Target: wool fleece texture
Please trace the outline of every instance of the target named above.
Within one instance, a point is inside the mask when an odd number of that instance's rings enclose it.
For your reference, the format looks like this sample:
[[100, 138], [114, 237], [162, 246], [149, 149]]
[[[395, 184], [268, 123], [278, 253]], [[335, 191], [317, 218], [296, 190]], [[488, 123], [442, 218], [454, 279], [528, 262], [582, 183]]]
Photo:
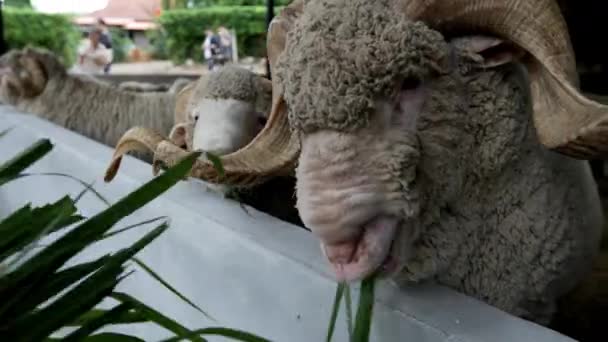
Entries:
[[120, 138], [126, 131], [135, 126], [145, 126], [167, 135], [173, 125], [173, 114], [175, 106], [175, 93], [135, 93], [121, 90], [92, 78], [68, 74], [65, 68], [52, 53], [41, 50], [26, 50], [25, 54], [36, 59], [36, 64], [26, 69], [19, 59], [25, 52], [13, 51], [3, 57], [3, 62], [18, 73], [25, 72], [35, 79], [42, 80], [42, 87], [35, 85], [28, 79], [23, 80], [24, 94], [17, 94], [8, 87], [1, 89], [0, 96], [3, 102], [14, 106], [20, 110], [37, 115], [66, 128], [109, 146], [113, 148]]
[[[303, 13], [287, 36], [286, 47], [278, 61], [275, 74], [283, 85], [291, 129], [302, 138], [303, 146], [296, 173], [298, 193], [310, 198], [306, 204], [322, 203], [340, 208], [335, 200], [320, 197], [323, 192], [336, 193], [351, 179], [364, 177], [378, 189], [391, 189], [381, 196], [403, 206], [402, 217], [411, 222], [403, 226], [394, 244], [405, 245], [409, 252], [394, 280], [400, 283], [434, 281], [486, 302], [510, 313], [546, 325], [555, 311], [555, 299], [570, 290], [590, 271], [593, 259], [598, 253], [603, 218], [597, 189], [587, 163], [552, 152], [542, 147], [534, 129], [527, 71], [518, 61], [491, 68], [481, 67], [482, 57], [466, 49], [468, 36], [450, 40], [420, 22], [410, 22], [400, 11], [396, 1], [380, 0], [311, 0], [306, 3]], [[381, 112], [377, 104], [394, 97], [402, 81], [417, 78], [424, 89], [424, 103], [416, 113], [402, 113], [413, 124], [412, 131], [374, 130], [373, 125]], [[330, 227], [334, 210], [321, 206], [309, 211], [316, 221]], [[341, 181], [339, 189], [332, 179]]]

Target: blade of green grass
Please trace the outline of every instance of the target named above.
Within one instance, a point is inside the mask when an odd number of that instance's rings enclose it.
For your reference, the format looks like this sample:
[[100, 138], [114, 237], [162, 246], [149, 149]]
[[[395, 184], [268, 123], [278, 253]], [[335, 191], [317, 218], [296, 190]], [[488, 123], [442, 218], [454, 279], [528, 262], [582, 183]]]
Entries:
[[21, 173], [20, 175], [21, 177], [40, 176], [47, 176], [54, 177], [67, 178], [73, 180], [77, 182], [81, 185], [85, 187], [97, 197], [101, 201], [108, 206], [111, 206], [111, 203], [102, 195], [91, 185], [87, 183], [76, 177], [67, 174], [50, 172], [44, 172], [42, 173]]
[[27, 203], [27, 204], [20, 208], [16, 210], [11, 214], [1, 221], [0, 222], [0, 233], [4, 240], [6, 232], [11, 230], [23, 223], [28, 219], [31, 215], [32, 210], [31, 203]]
[[339, 312], [340, 304], [343, 295], [345, 284], [340, 282], [336, 288], [333, 306], [328, 329], [326, 341], [329, 342], [332, 340], [333, 335], [338, 312]]
[[120, 302], [132, 304], [134, 308], [148, 319], [156, 323], [180, 337], [186, 339], [188, 338], [194, 341], [205, 342], [206, 340], [196, 335], [192, 336], [192, 331], [178, 323], [172, 319], [164, 315], [129, 295], [121, 292], [115, 292], [110, 295], [115, 299], [120, 301]]
[[[120, 268], [122, 271], [122, 265], [131, 258], [138, 252], [154, 240], [168, 228], [167, 224], [163, 224], [148, 233], [130, 247], [121, 250], [110, 257], [106, 257], [106, 261], [102, 268], [85, 281], [83, 283], [94, 277], [99, 273], [103, 273], [107, 269], [115, 269]], [[15, 306], [19, 304], [20, 297], [24, 298], [31, 293], [35, 293], [39, 288], [44, 286], [45, 282], [29, 285], [25, 291], [19, 289], [14, 291], [13, 299], [12, 297], [10, 304], [14, 304], [1, 312], [2, 317], [12, 317], [6, 314], [9, 309], [15, 310]], [[62, 297], [56, 301], [60, 301]]]
[[106, 239], [110, 237], [129, 230], [132, 229], [151, 223], [153, 223], [162, 219], [168, 219], [168, 217], [166, 216], [162, 216], [144, 221], [122, 228], [116, 230], [105, 234], [96, 240], [98, 240], [98, 241]]
[[[68, 198], [59, 206], [49, 222], [46, 220], [43, 222], [48, 222], [42, 230], [35, 232], [27, 244], [19, 253], [19, 254], [9, 266], [16, 265], [36, 247], [36, 243], [44, 236], [48, 234], [59, 230], [66, 226], [65, 221], [69, 224], [74, 223], [74, 220], [70, 220], [70, 219], [77, 209], [75, 205], [88, 191], [92, 186], [85, 186], [85, 188], [77, 195], [73, 201]], [[38, 219], [37, 215], [35, 218]]]
[[[14, 341], [38, 341], [43, 339], [92, 308], [111, 293], [121, 279], [120, 275], [123, 271], [123, 266], [102, 268], [55, 301], [44, 308], [13, 321], [6, 317], [7, 321], [3, 321], [7, 326], [6, 331], [2, 331], [4, 327], [0, 326], [0, 335], [10, 337], [5, 340]], [[78, 297], [78, 301], [73, 299]]]
[[[250, 333], [239, 330], [232, 329], [219, 327], [210, 327], [208, 328], [200, 329], [192, 331], [192, 333], [189, 337], [201, 335], [214, 335], [226, 337], [239, 341], [248, 342], [270, 342], [270, 340], [266, 339]], [[175, 337], [160, 341], [161, 342], [178, 342], [183, 338], [179, 337]]]
[[[86, 322], [90, 320], [96, 319], [101, 316], [107, 313], [107, 310], [97, 309], [92, 309], [87, 312], [79, 317], [73, 322], [66, 324], [66, 326], [73, 327], [78, 327], [82, 325]], [[118, 317], [115, 317], [114, 324], [144, 323], [148, 321], [144, 316], [137, 312], [133, 311], [128, 312], [124, 313]]]
[[177, 296], [211, 320], [216, 321], [211, 316], [187, 298], [178, 291], [164, 280], [148, 266], [136, 257], [133, 257], [132, 260], [138, 264], [142, 268], [150, 275], [158, 281]]
[[[17, 234], [25, 229], [20, 226], [26, 226], [31, 224], [32, 220], [48, 222], [49, 218], [53, 217], [51, 211], [53, 207], [62, 206], [64, 201], [71, 201], [67, 196], [54, 203], [45, 205], [45, 206], [32, 209], [31, 203], [29, 203], [17, 210], [0, 222], [0, 240], [3, 246], [12, 234]], [[59, 229], [63, 228], [76, 222], [73, 221], [84, 219], [81, 215], [74, 214], [65, 222], [61, 222]], [[72, 206], [75, 213], [76, 207]], [[1, 252], [3, 247], [0, 247], [0, 252]]]
[[[3, 240], [10, 238], [10, 234], [15, 234], [19, 232], [20, 226], [24, 226], [30, 224], [32, 220], [46, 222], [55, 217], [60, 208], [73, 202], [68, 196], [65, 196], [53, 203], [45, 205], [41, 207], [32, 208], [30, 203], [19, 209], [2, 221], [0, 223], [0, 233]], [[75, 213], [76, 211], [76, 206], [72, 203], [71, 207]]]
[[90, 335], [97, 330], [106, 325], [114, 324], [121, 316], [129, 311], [132, 307], [130, 303], [123, 303], [116, 306], [102, 315], [94, 319], [86, 321], [80, 328], [71, 333], [62, 340], [65, 342], [75, 342], [82, 341], [86, 337]]
[[[64, 295], [33, 315], [26, 316], [10, 326], [13, 330], [22, 328], [28, 324], [34, 324], [34, 322], [43, 322], [46, 324], [39, 324], [36, 330], [30, 331], [28, 335], [29, 340], [37, 341], [63, 326], [74, 321], [75, 318], [83, 314], [91, 309], [104, 298], [111, 293], [122, 278], [118, 279], [124, 268], [122, 266], [125, 262], [155, 239], [167, 229], [167, 225], [161, 225], [150, 232], [130, 247], [122, 250], [108, 258], [108, 261], [95, 273]], [[75, 301], [71, 298], [79, 298], [79, 301]], [[97, 283], [102, 284], [96, 289]]]
[[344, 296], [345, 298], [346, 316], [347, 326], [349, 337], [349, 341], [352, 341], [353, 330], [352, 311], [352, 301], [350, 287], [348, 284], [345, 284]]
[[368, 342], [371, 328], [371, 322], [373, 311], [375, 276], [372, 275], [362, 281], [361, 286], [359, 299], [353, 336], [353, 342]]
[[15, 271], [0, 279], [0, 297], [6, 288], [19, 288], [28, 284], [37, 283], [54, 272], [62, 265], [108, 231], [120, 220], [159, 196], [184, 177], [190, 170], [198, 155], [193, 153], [166, 172], [150, 181], [138, 189], [132, 192], [110, 207], [92, 217], [67, 233], [36, 255], [28, 260]]
[[77, 209], [71, 199], [66, 196], [55, 203], [31, 210], [29, 216], [24, 214], [20, 216], [20, 220], [12, 219], [10, 223], [1, 225], [0, 230], [2, 234], [2, 239], [0, 242], [0, 260], [3, 260], [19, 250], [21, 255], [23, 255], [31, 250], [32, 243], [48, 232], [58, 230], [75, 222], [79, 217], [73, 216]]
[[41, 139], [36, 142], [0, 166], [0, 186], [10, 181], [20, 173], [34, 163], [43, 157], [52, 150], [53, 146], [49, 139]]
[[15, 296], [1, 305], [0, 317], [18, 317], [27, 313], [46, 301], [57, 295], [73, 284], [86, 277], [90, 274], [104, 265], [108, 261], [110, 256], [106, 255], [99, 258], [91, 262], [79, 264], [58, 272], [43, 283], [31, 286], [29, 291], [27, 291], [25, 296], [21, 295], [15, 295]]
[[90, 336], [83, 340], [83, 342], [146, 342], [146, 341], [137, 337], [119, 333], [104, 332], [106, 333], [101, 333]]
[[212, 162], [212, 163], [214, 167], [221, 177], [224, 177], [225, 173], [220, 157], [215, 155], [215, 154], [209, 152], [205, 152], [207, 159]]
[[36, 247], [36, 243], [44, 236], [54, 231], [57, 231], [66, 226], [66, 225], [61, 222], [69, 222], [69, 219], [76, 211], [75, 203], [77, 203], [87, 191], [86, 187], [76, 197], [73, 201], [69, 200], [63, 203], [57, 209], [57, 211], [50, 221], [44, 225], [43, 229], [35, 233], [27, 246], [24, 247], [19, 253], [14, 261], [8, 266], [16, 265]]
[[[100, 237], [95, 240], [99, 241], [107, 239], [113, 236], [132, 229], [145, 225], [159, 221], [163, 219], [167, 219], [167, 224], [169, 220], [169, 216], [161, 216], [155, 218], [144, 221], [121, 228], [111, 232], [107, 233]], [[47, 247], [50, 245], [44, 245], [40, 244], [39, 246]]]

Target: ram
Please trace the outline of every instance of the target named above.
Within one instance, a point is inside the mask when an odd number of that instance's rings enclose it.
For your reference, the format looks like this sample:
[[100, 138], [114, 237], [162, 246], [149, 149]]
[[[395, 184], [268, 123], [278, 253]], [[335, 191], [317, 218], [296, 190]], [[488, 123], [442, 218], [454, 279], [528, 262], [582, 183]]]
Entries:
[[[182, 131], [188, 120], [188, 111], [196, 111], [197, 115], [204, 114], [204, 124], [199, 130], [206, 136], [204, 143], [216, 153], [232, 152], [253, 138], [262, 125], [270, 105], [271, 88], [262, 82], [260, 87], [247, 83], [263, 78], [242, 69], [228, 68], [220, 72], [202, 76], [195, 82], [183, 79], [176, 80], [170, 88], [163, 92], [158, 92], [156, 85], [137, 82], [124, 82], [117, 87], [91, 76], [67, 73], [64, 67], [53, 54], [47, 51], [27, 48], [21, 51], [13, 50], [0, 59], [0, 64], [3, 68], [2, 83], [0, 87], [0, 97], [4, 103], [12, 105], [26, 112], [33, 113], [107, 145], [114, 146], [120, 136], [130, 127], [143, 124], [149, 125], [160, 132], [169, 133], [173, 136]], [[219, 107], [213, 105], [218, 96], [229, 97], [233, 94], [244, 101], [225, 104], [219, 100]], [[245, 115], [249, 109], [246, 102], [256, 100], [255, 107], [251, 115]], [[249, 93], [243, 93], [242, 89], [260, 89], [253, 99]]]
[[0, 98], [3, 103], [15, 106], [20, 110], [40, 116], [59, 125], [107, 145], [114, 146], [122, 134], [132, 126], [144, 123], [162, 132], [169, 132], [173, 124], [174, 111], [176, 100], [176, 93], [135, 93], [124, 91], [87, 77], [69, 74], [64, 66], [53, 53], [43, 50], [27, 48], [22, 50], [13, 50], [0, 57], [0, 65], [4, 70], [0, 90]]
[[[547, 324], [555, 311], [556, 299], [574, 288], [589, 272], [598, 253], [603, 219], [597, 190], [586, 159], [607, 155], [606, 107], [583, 96], [579, 91], [573, 50], [564, 20], [555, 1], [466, 0], [367, 0], [294, 1], [274, 19], [269, 31], [268, 52], [273, 72], [273, 106], [267, 125], [249, 145], [222, 158], [224, 173], [220, 175], [209, 161], [198, 161], [190, 176], [213, 182], [246, 186], [296, 171], [297, 207], [304, 224], [320, 239], [322, 249], [339, 280], [356, 281], [376, 272], [404, 284], [434, 280], [520, 317]], [[166, 140], [155, 144], [156, 157], [170, 166], [188, 153]]]
[[[220, 156], [239, 150], [251, 142], [263, 128], [271, 108], [272, 92], [272, 85], [270, 81], [246, 69], [232, 66], [226, 66], [220, 70], [200, 78], [198, 82], [186, 86], [176, 107], [175, 118], [176, 124], [168, 135], [172, 143], [189, 151], [200, 150]], [[302, 225], [295, 207], [295, 178], [291, 175], [287, 175], [250, 187], [241, 187], [203, 182], [203, 188], [210, 190], [248, 205], [279, 218], [297, 225]], [[111, 170], [106, 177], [106, 181], [111, 181], [120, 164], [120, 157], [126, 152], [155, 150], [158, 143], [163, 140], [162, 135], [136, 126], [124, 135], [131, 138], [121, 140], [117, 147], [115, 162]]]

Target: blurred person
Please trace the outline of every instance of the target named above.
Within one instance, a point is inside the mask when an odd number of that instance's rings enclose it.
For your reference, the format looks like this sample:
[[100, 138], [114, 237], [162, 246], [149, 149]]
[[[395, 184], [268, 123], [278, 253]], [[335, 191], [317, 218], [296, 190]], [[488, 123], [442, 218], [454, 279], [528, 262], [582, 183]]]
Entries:
[[225, 61], [232, 61], [233, 57], [232, 52], [232, 36], [230, 32], [223, 26], [218, 27], [218, 34], [220, 38], [221, 48], [221, 53], [224, 60]]
[[[101, 31], [100, 43], [102, 44], [108, 49], [112, 50], [112, 39], [111, 34], [105, 22], [102, 18], [99, 18], [97, 24], [98, 27]], [[111, 63], [108, 63], [104, 68], [104, 73], [109, 73], [111, 67]]]
[[205, 32], [206, 36], [204, 41], [202, 45], [203, 52], [204, 54], [204, 58], [207, 62], [208, 68], [209, 71], [213, 71], [216, 65], [217, 54], [218, 56], [221, 46], [220, 38], [212, 29], [207, 29]]
[[88, 37], [78, 49], [78, 69], [82, 72], [92, 74], [100, 74], [104, 73], [104, 68], [112, 61], [113, 55], [112, 50], [107, 48], [100, 42], [102, 33], [100, 28], [96, 27], [90, 31]]

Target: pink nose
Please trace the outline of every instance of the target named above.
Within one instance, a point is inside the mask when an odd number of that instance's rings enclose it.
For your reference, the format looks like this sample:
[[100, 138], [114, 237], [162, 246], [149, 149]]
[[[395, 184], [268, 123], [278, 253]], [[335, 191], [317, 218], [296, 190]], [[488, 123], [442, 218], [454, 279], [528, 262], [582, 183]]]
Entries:
[[349, 263], [353, 260], [357, 245], [357, 241], [349, 241], [345, 242], [334, 244], [324, 246], [324, 250], [327, 257], [330, 262], [336, 264], [345, 264]]

